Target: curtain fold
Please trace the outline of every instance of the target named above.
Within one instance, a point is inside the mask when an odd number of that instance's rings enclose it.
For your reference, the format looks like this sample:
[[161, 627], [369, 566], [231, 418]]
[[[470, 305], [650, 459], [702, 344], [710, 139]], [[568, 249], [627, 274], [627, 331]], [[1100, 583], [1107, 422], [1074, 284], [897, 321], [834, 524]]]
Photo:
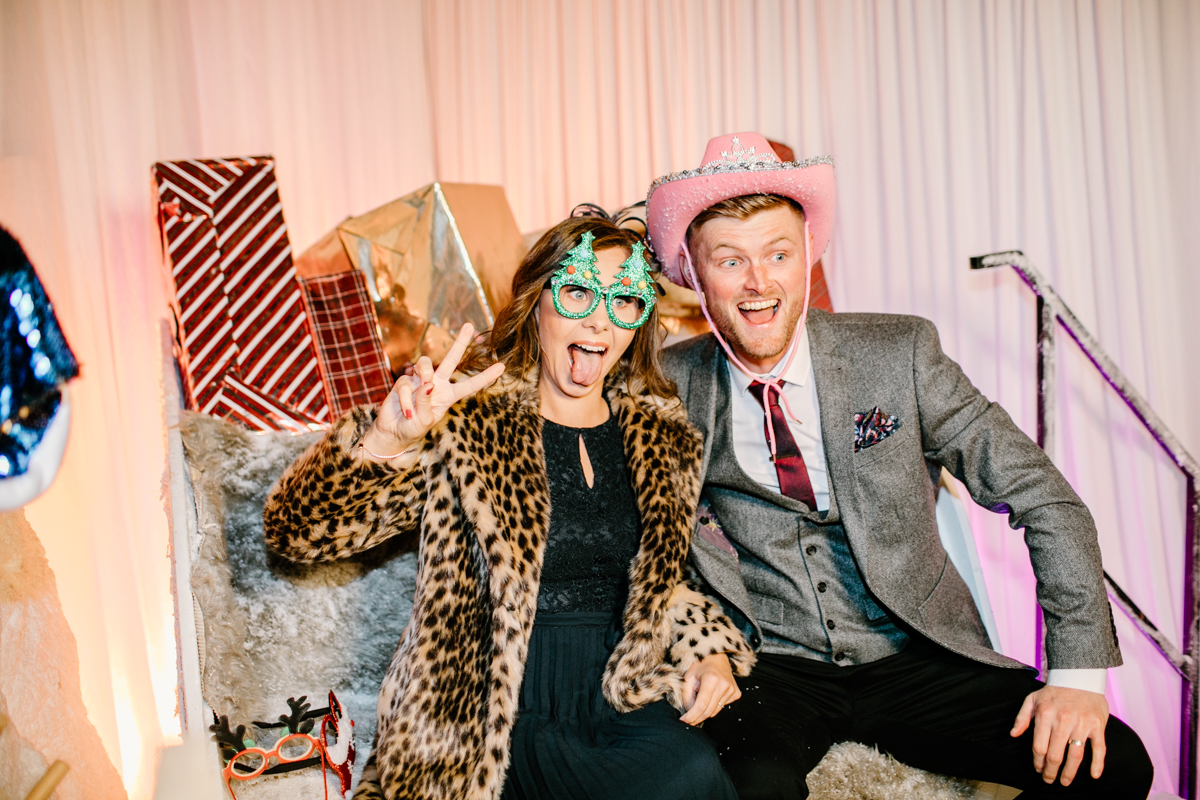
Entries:
[[[1014, 247], [1025, 251], [1195, 456], [1200, 453], [1198, 328], [1200, 199], [1200, 10], [1191, 0], [796, 0], [404, 0], [246, 0], [0, 1], [0, 220], [21, 238], [41, 273], [84, 368], [75, 391], [76, 422], [63, 472], [53, 490], [28, 511], [45, 546], [78, 642], [88, 711], [133, 797], [149, 797], [154, 749], [175, 736], [175, 643], [164, 494], [161, 332], [167, 309], [149, 176], [152, 161], [272, 153], [295, 253], [340, 222], [436, 179], [503, 184], [522, 230], [544, 229], [585, 200], [614, 209], [642, 199], [651, 180], [672, 170], [695, 167], [711, 135], [753, 129], [792, 146], [799, 157], [830, 153], [837, 159], [838, 217], [825, 268], [836, 309], [921, 314], [937, 322], [944, 346], [978, 387], [1032, 434], [1035, 424], [1034, 302], [1025, 286], [1008, 271], [969, 272], [968, 257]], [[1097, 516], [1107, 569], [1174, 641], [1182, 642], [1183, 487], [1178, 472], [1062, 335], [1056, 460]], [[1178, 680], [1117, 612], [1126, 665], [1112, 672], [1111, 705], [1146, 738], [1158, 770], [1155, 787], [1174, 790], [1178, 766]], [[1000, 517], [970, 509], [1005, 652], [1033, 661], [1033, 582], [1023, 541]]]

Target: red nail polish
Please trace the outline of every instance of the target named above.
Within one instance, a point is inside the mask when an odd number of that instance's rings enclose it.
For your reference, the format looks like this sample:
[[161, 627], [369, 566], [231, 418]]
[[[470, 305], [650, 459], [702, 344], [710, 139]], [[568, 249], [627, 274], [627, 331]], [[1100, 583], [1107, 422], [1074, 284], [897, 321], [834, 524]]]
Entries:
[[404, 411], [406, 419], [412, 419], [413, 414], [411, 410], [407, 409]]
[[435, 387], [431, 386], [426, 389], [426, 395], [431, 395], [434, 388]]

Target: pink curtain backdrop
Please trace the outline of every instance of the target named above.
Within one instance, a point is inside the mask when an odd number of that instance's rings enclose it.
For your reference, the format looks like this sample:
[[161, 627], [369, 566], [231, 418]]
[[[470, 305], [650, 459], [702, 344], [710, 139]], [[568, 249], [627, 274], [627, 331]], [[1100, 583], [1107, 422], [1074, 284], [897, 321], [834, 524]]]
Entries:
[[[165, 458], [161, 342], [166, 303], [148, 171], [154, 160], [273, 153], [293, 247], [299, 253], [335, 224], [436, 179], [502, 184], [523, 230], [545, 228], [584, 200], [615, 208], [640, 199], [655, 176], [696, 164], [710, 135], [751, 128], [792, 146], [799, 157], [828, 153], [838, 159], [838, 222], [824, 262], [837, 309], [921, 314], [937, 322], [946, 349], [987, 396], [1000, 402], [1027, 432], [1034, 432], [1034, 302], [1011, 272], [969, 273], [967, 257], [1014, 247], [1025, 251], [1193, 453], [1200, 454], [1200, 373], [1196, 369], [1200, 192], [1200, 7], [1188, 0], [950, 2], [615, 0], [567, 2], [167, 0], [0, 0], [0, 221], [20, 236], [40, 270], [83, 364], [67, 461], [55, 488], [27, 511], [47, 550], [79, 649], [85, 703], [132, 798], [150, 797], [155, 750], [177, 739], [176, 653], [163, 479]], [[1182, 640], [1183, 482], [1175, 470], [1069, 341], [1062, 344], [1056, 459], [1097, 516], [1107, 569], [1177, 644]], [[1110, 673], [1109, 702], [1144, 736], [1158, 769], [1156, 789], [1177, 789], [1179, 680], [1118, 612], [1126, 665]], [[1032, 576], [1022, 541], [997, 515], [970, 509], [1005, 652], [1029, 662], [1034, 657]]]

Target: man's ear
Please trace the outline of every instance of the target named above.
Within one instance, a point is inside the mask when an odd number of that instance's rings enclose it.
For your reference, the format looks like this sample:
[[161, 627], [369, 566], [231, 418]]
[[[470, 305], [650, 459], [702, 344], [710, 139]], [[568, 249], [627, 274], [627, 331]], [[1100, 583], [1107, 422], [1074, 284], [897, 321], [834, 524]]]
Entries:
[[[695, 279], [698, 284], [702, 282], [701, 269], [701, 264], [697, 257], [696, 249], [691, 243], [687, 243], [681, 246], [681, 254], [682, 258], [690, 262], [694, 271], [694, 275]], [[696, 286], [691, 288], [698, 291], [700, 287]]]

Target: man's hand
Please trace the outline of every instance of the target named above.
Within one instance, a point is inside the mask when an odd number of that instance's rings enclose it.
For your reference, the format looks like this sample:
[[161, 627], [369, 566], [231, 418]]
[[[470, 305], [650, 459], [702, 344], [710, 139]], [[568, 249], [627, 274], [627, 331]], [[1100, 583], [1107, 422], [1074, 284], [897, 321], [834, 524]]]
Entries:
[[1103, 772], [1106, 749], [1105, 732], [1109, 710], [1105, 695], [1083, 690], [1052, 686], [1046, 686], [1027, 696], [1018, 714], [1010, 734], [1014, 738], [1021, 736], [1033, 721], [1033, 763], [1047, 784], [1053, 784], [1061, 766], [1061, 784], [1067, 787], [1073, 780], [1085, 752], [1084, 744], [1071, 744], [1075, 742], [1086, 743], [1090, 738], [1092, 745], [1091, 777], [1098, 780]]
[[679, 719], [689, 725], [696, 725], [713, 716], [725, 706], [741, 697], [741, 693], [734, 679], [728, 657], [722, 652], [707, 657], [691, 666], [684, 675], [685, 707], [688, 711]]

